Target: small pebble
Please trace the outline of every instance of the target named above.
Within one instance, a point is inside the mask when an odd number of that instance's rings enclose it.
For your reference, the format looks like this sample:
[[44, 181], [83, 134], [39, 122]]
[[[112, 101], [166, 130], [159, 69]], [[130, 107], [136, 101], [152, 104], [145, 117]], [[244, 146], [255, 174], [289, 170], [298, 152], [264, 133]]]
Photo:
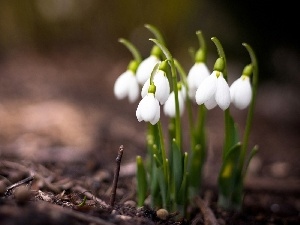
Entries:
[[167, 220], [168, 216], [169, 216], [169, 212], [165, 209], [160, 209], [156, 211], [156, 214], [159, 219], [163, 220]]

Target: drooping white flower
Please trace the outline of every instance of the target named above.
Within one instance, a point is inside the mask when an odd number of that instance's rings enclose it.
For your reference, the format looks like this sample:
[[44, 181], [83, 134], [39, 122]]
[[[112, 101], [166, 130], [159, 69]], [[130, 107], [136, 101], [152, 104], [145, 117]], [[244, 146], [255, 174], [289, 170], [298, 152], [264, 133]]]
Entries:
[[[174, 91], [172, 91], [164, 105], [164, 108], [163, 108], [165, 115], [170, 116], [168, 117], [174, 118], [176, 115], [175, 95]], [[179, 111], [179, 112], [180, 117], [183, 113], [185, 108], [185, 104], [186, 90], [184, 86], [182, 86], [181, 90], [178, 91], [178, 95]]]
[[142, 85], [146, 82], [149, 77], [150, 79], [151, 74], [153, 70], [153, 69], [158, 62], [160, 62], [160, 59], [155, 55], [150, 55], [150, 56], [142, 61], [137, 69], [136, 74], [137, 79], [138, 83]]
[[230, 98], [230, 92], [229, 87], [226, 81], [223, 76], [222, 72], [217, 71], [213, 71], [213, 73], [209, 76], [203, 80], [203, 81], [199, 86], [196, 92], [196, 101], [198, 105], [200, 105], [204, 103], [207, 109], [211, 109], [215, 107], [217, 104], [222, 110], [226, 110], [229, 107], [231, 99]]
[[210, 75], [210, 72], [208, 68], [204, 62], [196, 62], [191, 68], [189, 71], [187, 78], [187, 80], [189, 91], [189, 97], [194, 100], [197, 88], [198, 88], [202, 81]]
[[[155, 98], [159, 100], [160, 104], [163, 105], [167, 100], [169, 96], [170, 92], [170, 88], [169, 81], [164, 71], [159, 69], [153, 78], [153, 82], [156, 87]], [[141, 95], [143, 98], [148, 92], [148, 91], [150, 84], [150, 78], [148, 78], [142, 88]]]
[[139, 96], [139, 85], [137, 81], [136, 77], [133, 71], [131, 70], [127, 70], [119, 76], [115, 82], [114, 87], [114, 93], [117, 99], [123, 99], [127, 97], [131, 103], [135, 101], [136, 101]]
[[143, 121], [148, 122], [149, 122], [153, 125], [154, 125], [159, 121], [160, 117], [160, 106], [158, 100], [155, 98], [154, 93], [146, 93], [148, 94], [144, 97], [143, 98], [138, 105], [136, 112], [136, 116], [139, 122]]
[[249, 76], [243, 75], [242, 76], [235, 81], [234, 81], [230, 87], [230, 91], [231, 101], [235, 106], [236, 107], [241, 110], [246, 108], [250, 103], [252, 98], [252, 89]]

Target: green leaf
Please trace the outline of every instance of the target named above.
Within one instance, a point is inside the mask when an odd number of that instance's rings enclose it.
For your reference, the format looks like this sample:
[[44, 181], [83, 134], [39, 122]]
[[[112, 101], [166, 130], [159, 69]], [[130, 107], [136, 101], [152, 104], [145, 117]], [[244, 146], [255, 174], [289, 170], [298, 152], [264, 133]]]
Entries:
[[147, 196], [147, 186], [148, 188], [147, 181], [147, 175], [142, 158], [140, 157], [142, 156], [138, 156], [136, 157], [137, 173], [137, 192], [138, 202], [138, 206], [143, 206], [145, 200]]
[[161, 166], [162, 167], [157, 167], [157, 177], [160, 190], [160, 192], [162, 200], [162, 204], [163, 208], [167, 209], [168, 203], [168, 190], [166, 176], [165, 178], [163, 167]]
[[237, 170], [241, 149], [241, 143], [238, 143], [230, 149], [230, 150], [226, 155], [223, 161], [219, 175], [218, 181], [219, 185], [219, 192], [224, 196], [227, 198], [230, 198], [233, 191], [234, 186], [235, 186], [237, 181], [236, 179], [238, 171]]
[[250, 163], [255, 154], [258, 152], [258, 146], [254, 146], [250, 153], [250, 154], [247, 161], [246, 162], [245, 167], [243, 172], [243, 176], [245, 176], [246, 173]]
[[223, 159], [224, 161], [224, 157], [229, 153], [227, 152], [231, 151], [231, 147], [236, 145], [239, 141], [240, 140], [239, 137], [237, 126], [234, 121], [232, 117], [228, 112], [227, 118], [225, 126], [226, 126], [226, 135], [227, 139], [224, 145], [223, 155]]
[[183, 179], [181, 187], [179, 191], [177, 201], [176, 200], [177, 206], [177, 211], [178, 209], [183, 216], [187, 215], [186, 214], [186, 210], [188, 205], [189, 200], [188, 197], [188, 191], [189, 179], [190, 181], [188, 173], [185, 173]]
[[190, 179], [189, 184], [189, 197], [192, 198], [199, 193], [199, 191], [202, 179], [202, 172], [203, 162], [201, 150], [201, 146], [200, 145], [196, 145], [191, 154], [189, 169], [189, 175]]
[[158, 206], [162, 204], [160, 193], [158, 179], [158, 167], [154, 164], [153, 164], [151, 169], [150, 190], [151, 202], [151, 206], [154, 207]]
[[[186, 208], [188, 204], [188, 193], [189, 181], [190, 179], [187, 167], [188, 161], [188, 155], [186, 152], [184, 155], [184, 174], [180, 189], [178, 195], [177, 200], [177, 204], [181, 206], [182, 206], [183, 209], [187, 209]], [[185, 213], [184, 211], [183, 213]]]
[[160, 160], [156, 154], [153, 154], [153, 157], [155, 164], [156, 167], [159, 167], [163, 165], [161, 159]]
[[172, 141], [172, 158], [172, 169], [173, 173], [172, 176], [174, 184], [175, 189], [175, 195], [177, 195], [176, 193], [178, 193], [182, 183], [183, 177], [183, 173], [184, 169], [183, 164], [183, 156], [182, 152], [179, 148], [174, 138]]

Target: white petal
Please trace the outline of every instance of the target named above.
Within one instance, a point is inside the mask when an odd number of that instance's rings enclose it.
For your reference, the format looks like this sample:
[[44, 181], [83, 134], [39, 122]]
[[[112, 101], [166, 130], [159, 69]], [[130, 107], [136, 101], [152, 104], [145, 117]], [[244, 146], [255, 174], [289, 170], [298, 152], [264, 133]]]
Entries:
[[215, 96], [212, 96], [209, 100], [204, 103], [205, 107], [209, 110], [210, 110], [216, 107], [217, 105], [217, 103], [215, 99]]
[[128, 95], [129, 85], [130, 83], [127, 81], [133, 76], [134, 76], [133, 72], [129, 70], [127, 70], [119, 76], [115, 82], [114, 87], [114, 93], [117, 99], [123, 99]]
[[232, 101], [235, 106], [239, 109], [244, 109], [250, 104], [252, 97], [252, 90], [249, 77], [245, 76], [243, 76], [236, 81], [237, 83], [235, 90], [233, 94], [233, 98]]
[[130, 84], [128, 92], [128, 97], [130, 103], [134, 102], [138, 99], [139, 95], [139, 85], [135, 76], [133, 76], [129, 79], [132, 79], [128, 82], [130, 82]]
[[155, 117], [151, 120], [150, 121], [151, 124], [154, 125], [159, 121], [160, 117], [160, 107], [158, 102], [157, 101], [158, 104], [156, 104], [156, 112]]
[[231, 101], [230, 96], [230, 92], [229, 87], [226, 81], [222, 75], [220, 75], [217, 80], [217, 88], [215, 96], [215, 99], [217, 103], [222, 110], [226, 110], [229, 106]]
[[149, 122], [153, 123], [158, 121], [160, 116], [160, 109], [158, 100], [155, 98], [153, 93], [148, 93], [140, 102], [136, 111], [136, 115], [139, 122], [143, 120], [146, 122]]
[[150, 84], [150, 78], [148, 78], [146, 82], [144, 84], [141, 91], [141, 97], [143, 98], [147, 95]]
[[189, 89], [189, 97], [193, 100], [196, 93], [197, 88], [198, 88], [202, 81], [210, 75], [210, 72], [205, 63], [201, 62], [197, 63], [195, 63], [191, 68], [189, 72], [187, 77], [187, 81]]
[[170, 94], [167, 101], [165, 102], [163, 110], [164, 110], [165, 115], [169, 116], [170, 117], [175, 117], [176, 112], [175, 107], [175, 101], [174, 96], [175, 96], [174, 92], [170, 92], [172, 93]]
[[141, 101], [140, 101], [137, 108], [136, 112], [136, 116], [138, 121], [141, 122], [143, 119], [141, 115]]
[[185, 108], [185, 101], [183, 97], [181, 96], [183, 95], [178, 95], [179, 107], [180, 115], [181, 117], [183, 113]]
[[234, 97], [236, 90], [237, 85], [238, 87], [239, 79], [241, 78], [238, 79], [231, 84], [230, 89], [230, 93], [231, 101], [233, 102]]
[[189, 91], [189, 97], [193, 100], [196, 93], [196, 91], [198, 87], [196, 84], [196, 80], [195, 82], [197, 76], [198, 76], [197, 64], [194, 64], [189, 71], [187, 78], [187, 80]]
[[143, 85], [150, 76], [152, 72], [152, 71], [157, 63], [161, 61], [156, 57], [157, 56], [151, 55], [150, 56], [142, 61], [137, 69], [136, 73], [137, 79], [139, 84]]
[[153, 79], [154, 84], [156, 87], [155, 97], [157, 98], [162, 105], [166, 102], [169, 96], [170, 92], [170, 87], [168, 79], [165, 75], [165, 72], [158, 70], [158, 71], [155, 75]]
[[155, 101], [154, 95], [149, 93], [149, 95], [147, 95], [142, 99], [141, 104], [141, 115], [143, 119], [144, 120], [148, 122], [148, 121], [152, 120], [155, 116], [156, 112]]
[[202, 83], [199, 86], [196, 92], [196, 101], [198, 105], [200, 105], [209, 100], [215, 93], [217, 89], [217, 81], [216, 72], [214, 71], [211, 75], [204, 79]]
[[[170, 116], [168, 117], [174, 118], [176, 115], [175, 97], [175, 93], [173, 92], [172, 91], [164, 105], [164, 111], [165, 115]], [[181, 94], [179, 94], [178, 97], [179, 108], [179, 112], [180, 116], [183, 114], [184, 110], [184, 100]]]

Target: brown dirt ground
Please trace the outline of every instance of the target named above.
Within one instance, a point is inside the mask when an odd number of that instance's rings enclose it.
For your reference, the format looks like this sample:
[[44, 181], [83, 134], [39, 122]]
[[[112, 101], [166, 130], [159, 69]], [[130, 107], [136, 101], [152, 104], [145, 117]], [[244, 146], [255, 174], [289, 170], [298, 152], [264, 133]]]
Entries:
[[[135, 113], [136, 104], [130, 105], [126, 100], [118, 101], [114, 98], [112, 90], [113, 84], [118, 75], [126, 68], [128, 63], [95, 53], [81, 51], [56, 53], [47, 56], [32, 52], [12, 53], [3, 57], [0, 62], [0, 176], [1, 182], [0, 217], [1, 225], [22, 224], [189, 224], [299, 224], [300, 201], [299, 130], [299, 90], [296, 83], [279, 85], [273, 82], [263, 83], [259, 90], [256, 110], [250, 142], [251, 147], [256, 143], [261, 147], [250, 167], [245, 186], [245, 197], [243, 211], [239, 213], [223, 211], [216, 206], [216, 182], [217, 172], [220, 166], [220, 151], [222, 144], [223, 121], [221, 112], [217, 108], [211, 111], [208, 118], [209, 148], [207, 163], [205, 167], [204, 185], [199, 197], [190, 207], [191, 217], [178, 219], [172, 212], [166, 220], [159, 219], [154, 209], [146, 208], [138, 210], [135, 206], [135, 170], [134, 161], [136, 155], [145, 155], [145, 124], [136, 122]], [[121, 144], [125, 146], [114, 208], [109, 205], [116, 157]], [[246, 114], [232, 109], [232, 113], [242, 127]], [[26, 178], [30, 179], [18, 187], [10, 186]], [[88, 201], [84, 207], [78, 206], [85, 195]], [[204, 212], [212, 210], [212, 215]]]

